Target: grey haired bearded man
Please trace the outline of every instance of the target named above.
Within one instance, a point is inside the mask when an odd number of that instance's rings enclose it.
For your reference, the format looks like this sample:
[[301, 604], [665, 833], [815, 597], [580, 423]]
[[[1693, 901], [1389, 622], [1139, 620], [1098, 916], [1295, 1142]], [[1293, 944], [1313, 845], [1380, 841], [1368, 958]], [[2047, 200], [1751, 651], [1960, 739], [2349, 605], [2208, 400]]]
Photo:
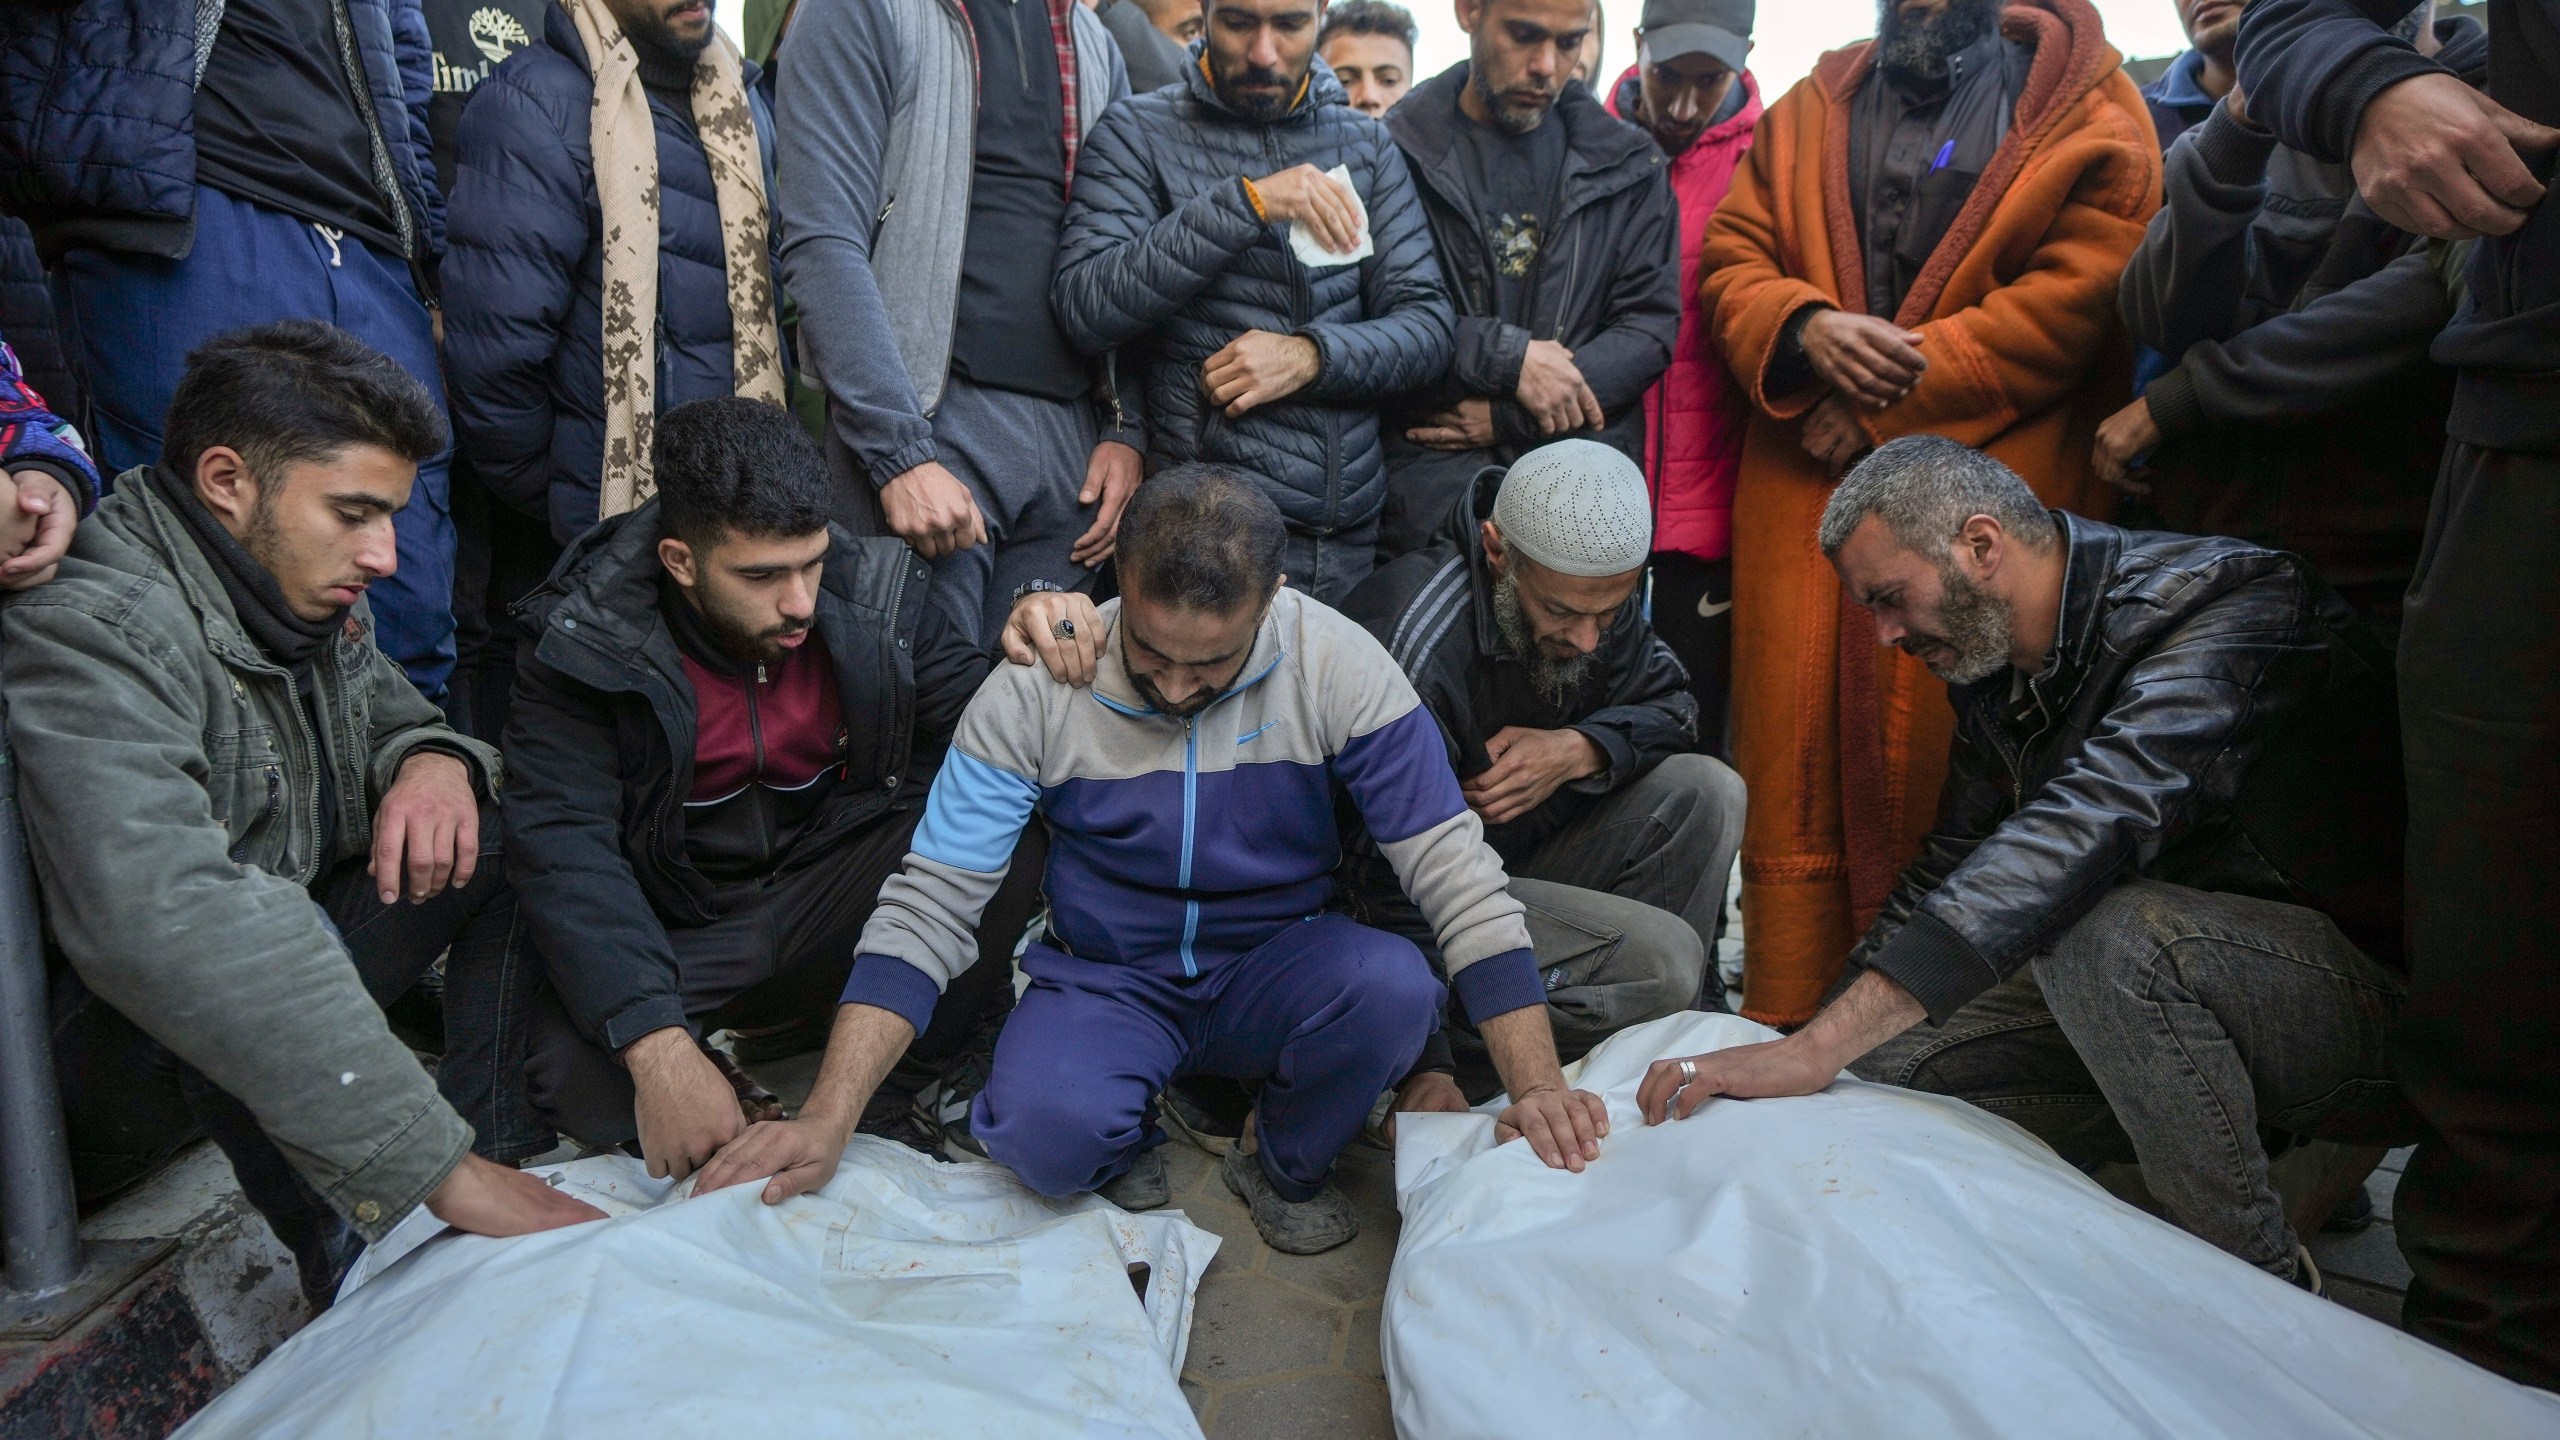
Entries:
[[1834, 491], [1818, 536], [1848, 592], [1874, 613], [1879, 633], [1949, 679], [1957, 735], [1936, 827], [1849, 962], [1848, 981], [1809, 1025], [1782, 1040], [1656, 1063], [1638, 1095], [1649, 1123], [1687, 1116], [1710, 1096], [1792, 1096], [1822, 1089], [1846, 1066], [1863, 1078], [1961, 1097], [2024, 1124], [2076, 1163], [2134, 1159], [2174, 1221], [2245, 1261], [2316, 1290], [2320, 1280], [2268, 1178], [2268, 1134], [2383, 1146], [2416, 1138], [2384, 1047], [2407, 986], [2400, 952], [2400, 808], [2388, 653], [2298, 557], [2235, 540], [2131, 532], [2043, 508], [2021, 479], [1996, 460], [1938, 436], [1908, 436], [1879, 448]]

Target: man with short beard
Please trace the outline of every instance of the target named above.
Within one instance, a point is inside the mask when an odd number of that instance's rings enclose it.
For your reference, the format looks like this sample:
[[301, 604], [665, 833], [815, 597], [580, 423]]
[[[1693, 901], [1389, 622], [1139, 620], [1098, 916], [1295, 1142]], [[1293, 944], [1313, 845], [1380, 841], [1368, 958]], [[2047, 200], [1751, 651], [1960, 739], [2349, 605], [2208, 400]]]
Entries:
[[[1647, 620], [1643, 591], [1651, 534], [1644, 477], [1631, 458], [1594, 440], [1569, 439], [1533, 449], [1509, 470], [1484, 470], [1428, 548], [1385, 566], [1348, 599], [1344, 610], [1387, 646], [1432, 713], [1470, 804], [1509, 874], [1546, 976], [1548, 1013], [1560, 1055], [1573, 1060], [1621, 1028], [1689, 1008], [1721, 1008], [1723, 987], [1709, 959], [1743, 822], [1743, 784], [1721, 761], [1694, 753], [1696, 712], [1687, 674]], [[1492, 1090], [1482, 1042], [1455, 1012], [1399, 1091], [1397, 1110], [1455, 1110]], [[1430, 952], [1430, 934], [1365, 833], [1352, 833], [1341, 875], [1346, 908], [1367, 922], [1403, 933]]]
[[1198, 61], [1177, 85], [1112, 106], [1085, 149], [1049, 296], [1070, 341], [1090, 355], [1122, 347], [1147, 362], [1152, 465], [1205, 461], [1231, 465], [1263, 482], [1288, 525], [1290, 583], [1323, 601], [1336, 602], [1371, 571], [1385, 487], [1378, 404], [1434, 380], [1447, 365], [1451, 313], [1409, 174], [1387, 133], [1348, 105], [1340, 82], [1314, 59], [1323, 0], [1211, 0]]
[[[753, 1119], [779, 1115], [779, 1105], [701, 1039], [720, 1027], [799, 1034], [812, 1046], [853, 961], [853, 942], [912, 840], [935, 766], [988, 661], [931, 593], [930, 569], [896, 539], [852, 536], [828, 524], [829, 478], [823, 455], [784, 410], [724, 397], [670, 410], [656, 427], [657, 498], [580, 536], [525, 608], [536, 641], [522, 666], [507, 744], [512, 865], [550, 980], [532, 1006], [524, 1080], [535, 1109], [561, 1130], [596, 1147], [637, 1144], [652, 1173], [684, 1178]], [[923, 1147], [904, 1106], [926, 1083], [973, 1070], [1011, 998], [1010, 957], [1038, 897], [1022, 882], [995, 894], [950, 1002], [869, 1127]]]
[[1283, 587], [1287, 527], [1259, 482], [1222, 467], [1187, 466], [1150, 478], [1123, 517], [1120, 598], [1097, 610], [1071, 596], [1050, 634], [1075, 645], [1080, 667], [1002, 665], [965, 709], [908, 858], [863, 934], [823, 1069], [798, 1120], [750, 1128], [704, 1170], [698, 1191], [764, 1178], [767, 1204], [826, 1183], [868, 1098], [916, 1033], [928, 1030], [972, 952], [963, 938], [1010, 876], [1041, 868], [1014, 858], [1038, 815], [1050, 833], [1048, 933], [1023, 956], [1031, 984], [1004, 1033], [971, 1121], [988, 1154], [1043, 1196], [1099, 1192], [1129, 1210], [1171, 1200], [1153, 1098], [1183, 1073], [1263, 1082], [1250, 1145], [1227, 1150], [1221, 1176], [1275, 1250], [1309, 1255], [1353, 1239], [1358, 1219], [1331, 1176], [1337, 1156], [1438, 1025], [1445, 988], [1409, 941], [1326, 910], [1339, 851], [1334, 800], [1344, 794], [1429, 922], [1447, 960], [1448, 984], [1484, 1035], [1511, 1103], [1497, 1120], [1500, 1139], [1525, 1138], [1542, 1164], [1578, 1172], [1599, 1155], [1607, 1117], [1597, 1098], [1565, 1086], [1549, 1034], [1530, 937], [1420, 702], [1378, 643], [1335, 611]]
[[2263, 1270], [2317, 1291], [2321, 1282], [2268, 1178], [2269, 1137], [2317, 1136], [2368, 1145], [2406, 1143], [2419, 1127], [2393, 1081], [2386, 1043], [2407, 985], [2401, 946], [2397, 734], [2390, 663], [2375, 638], [2297, 557], [2235, 540], [2130, 532], [2045, 507], [2010, 469], [1943, 437], [1908, 437], [1883, 445], [1832, 492], [1817, 539], [1850, 596], [1875, 616], [1878, 633], [1947, 681], [1959, 728], [1934, 831], [1852, 958], [1851, 978], [1808, 1025], [1783, 1040], [1657, 1063], [1638, 1094], [1648, 1122], [1687, 1116], [1709, 1098], [1811, 1094], [1848, 1067], [1862, 1078], [1961, 1097], [2025, 1126], [2077, 1164], [2138, 1159], [2149, 1190], [2187, 1230]]
[[1746, 1015], [1782, 1026], [1807, 1021], [1926, 830], [1953, 719], [1924, 667], [1875, 645], [1871, 624], [1804, 544], [1831, 482], [1868, 449], [1901, 435], [1939, 433], [1982, 447], [2028, 478], [2048, 503], [2084, 510], [2096, 498], [2088, 436], [2127, 391], [2129, 352], [2115, 306], [2117, 282], [2159, 200], [2160, 161], [2141, 103], [2088, 0], [1893, 0], [1882, 10], [1879, 39], [1831, 53], [1763, 115], [1748, 156], [1706, 230], [1698, 266], [1713, 339], [1751, 404], [1733, 508], [1733, 695], [1734, 755], [1754, 798], [1744, 853]]
[[1481, 469], [1510, 463], [1544, 441], [1580, 433], [1641, 459], [1646, 438], [1641, 399], [1669, 364], [1680, 321], [1679, 219], [1664, 156], [1641, 130], [1610, 115], [1588, 87], [1570, 81], [1595, 30], [1598, 10], [1586, 0], [1459, 0], [1458, 17], [1470, 40], [1470, 58], [1414, 89], [1386, 120], [1416, 179], [1458, 314], [1453, 351], [1444, 371], [1390, 414], [1387, 450], [1391, 481], [1379, 541], [1381, 564], [1427, 546]]

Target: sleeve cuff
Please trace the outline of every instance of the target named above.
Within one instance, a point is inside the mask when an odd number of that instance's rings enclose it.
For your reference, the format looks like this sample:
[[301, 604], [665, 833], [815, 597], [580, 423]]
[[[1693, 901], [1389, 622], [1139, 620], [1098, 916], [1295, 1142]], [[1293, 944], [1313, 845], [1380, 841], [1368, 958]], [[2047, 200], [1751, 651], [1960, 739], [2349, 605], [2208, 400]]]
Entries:
[[936, 444], [929, 432], [924, 436], [868, 465], [874, 488], [883, 487], [906, 471], [939, 458]]
[[693, 1034], [694, 1029], [679, 1000], [670, 995], [645, 999], [625, 1009], [605, 1022], [602, 1028], [602, 1038], [606, 1047], [617, 1055], [634, 1041], [660, 1029], [681, 1028]]
[[1585, 725], [1570, 727], [1590, 740], [1600, 752], [1604, 767], [1596, 774], [1570, 782], [1564, 788], [1578, 793], [1607, 794], [1617, 788], [1621, 777], [1631, 775], [1635, 761], [1635, 751], [1625, 736], [1596, 726]]
[[909, 1022], [919, 1036], [927, 1029], [941, 992], [934, 980], [908, 961], [883, 954], [865, 953], [858, 956], [841, 998], [841, 1003], [868, 1005], [893, 1012]]
[[2265, 183], [2267, 165], [2277, 143], [2273, 132], [2247, 123], [2233, 116], [2227, 104], [2218, 103], [2204, 124], [2191, 132], [2198, 157], [2218, 183], [2238, 187], [2254, 187]]
[[93, 509], [98, 499], [96, 483], [91, 476], [66, 462], [41, 455], [23, 453], [8, 458], [6, 467], [12, 470], [33, 469], [53, 476], [73, 498], [80, 515], [85, 516]]
[[2151, 418], [2164, 440], [2184, 435], [2202, 427], [2209, 418], [2205, 413], [2191, 373], [2183, 364], [2172, 368], [2153, 380], [2144, 390], [2143, 397]]
[[1942, 1024], [1955, 1010], [2006, 978], [1963, 937], [1934, 916], [1924, 911], [1913, 914], [1879, 949], [1869, 967], [1890, 977], [1923, 1004], [1931, 1025]]
[[2375, 43], [2333, 72], [2317, 96], [2318, 113], [2323, 125], [2318, 137], [2334, 154], [2314, 157], [2344, 163], [2352, 157], [2355, 138], [2366, 107], [2385, 90], [2405, 80], [2432, 73], [2449, 73], [2444, 67], [2398, 42]]
[[1492, 1018], [1545, 1002], [1545, 992], [1532, 950], [1521, 948], [1490, 956], [1459, 969], [1452, 975], [1452, 986], [1471, 1023], [1480, 1026]]

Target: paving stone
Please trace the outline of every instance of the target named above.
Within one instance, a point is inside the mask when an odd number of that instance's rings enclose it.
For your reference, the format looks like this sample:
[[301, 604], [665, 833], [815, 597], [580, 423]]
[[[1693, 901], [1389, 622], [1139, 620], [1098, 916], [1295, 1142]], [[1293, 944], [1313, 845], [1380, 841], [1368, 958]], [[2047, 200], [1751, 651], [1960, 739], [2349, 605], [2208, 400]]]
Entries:
[[2329, 1279], [2326, 1290], [2327, 1298], [2340, 1305], [2395, 1329], [2399, 1328], [2403, 1296], [2395, 1292], [2362, 1284], [2350, 1279]]
[[1397, 1218], [1392, 1211], [1382, 1215], [1365, 1206], [1360, 1214], [1361, 1231], [1351, 1242], [1312, 1257], [1270, 1252], [1261, 1264], [1264, 1273], [1328, 1300], [1346, 1302], [1382, 1297], [1387, 1272], [1396, 1248]]
[[1210, 1275], [1200, 1286], [1187, 1359], [1190, 1375], [1213, 1388], [1227, 1380], [1281, 1374], [1327, 1366], [1331, 1361], [1339, 1309], [1259, 1275], [1227, 1271]]
[[1383, 1380], [1383, 1364], [1381, 1346], [1381, 1305], [1373, 1300], [1354, 1308], [1350, 1313], [1343, 1365], [1352, 1374]]
[[1177, 1206], [1182, 1204], [1186, 1196], [1202, 1190], [1204, 1185], [1217, 1187], [1223, 1195], [1223, 1185], [1215, 1178], [1216, 1161], [1189, 1144], [1178, 1140], [1170, 1140], [1162, 1148], [1166, 1164], [1169, 1183]]
[[2388, 1152], [2379, 1165], [2380, 1170], [2395, 1173], [2402, 1172], [2415, 1146], [2394, 1149]]
[[1223, 1393], [1215, 1416], [1205, 1429], [1212, 1440], [1304, 1440], [1310, 1436], [1329, 1440], [1394, 1440], [1388, 1395], [1381, 1382], [1336, 1373], [1293, 1378]]
[[2412, 1274], [2399, 1248], [2394, 1226], [2378, 1223], [2355, 1234], [2319, 1234], [2306, 1242], [2323, 1274], [2340, 1276], [2394, 1291], [2405, 1291]]
[[1214, 1399], [1207, 1390], [1196, 1382], [1186, 1377], [1179, 1382], [1181, 1390], [1196, 1418], [1206, 1417]]
[[1211, 1185], [1177, 1196], [1172, 1208], [1181, 1209], [1192, 1223], [1220, 1236], [1223, 1243], [1207, 1274], [1211, 1275], [1254, 1270], [1267, 1251], [1242, 1204], [1225, 1191], [1222, 1183], [1213, 1181]]
[[2376, 1170], [2366, 1181], [2367, 1192], [2374, 1204], [2377, 1216], [2384, 1221], [2391, 1221], [2394, 1217], [2393, 1206], [2402, 1172]]

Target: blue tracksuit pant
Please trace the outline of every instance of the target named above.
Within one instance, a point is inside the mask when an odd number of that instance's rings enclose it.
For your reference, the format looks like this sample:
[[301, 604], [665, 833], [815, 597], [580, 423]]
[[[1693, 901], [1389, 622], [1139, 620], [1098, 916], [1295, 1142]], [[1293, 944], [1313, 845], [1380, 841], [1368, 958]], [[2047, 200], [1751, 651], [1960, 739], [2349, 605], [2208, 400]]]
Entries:
[[1340, 1151], [1357, 1136], [1377, 1097], [1403, 1077], [1441, 1021], [1444, 989], [1412, 942], [1331, 913], [1291, 923], [1255, 949], [1223, 958], [1200, 955], [1200, 975], [1081, 960], [1042, 944], [1029, 948], [1022, 965], [1032, 981], [998, 1040], [991, 1076], [973, 1111], [973, 1130], [994, 1157], [1041, 1194], [1060, 1196], [1093, 1190], [1126, 1170], [1138, 1153], [1162, 1138], [1146, 1117], [1153, 1096], [1178, 1075], [1205, 1074], [1265, 1082], [1256, 1107], [1259, 1156], [1277, 1191], [1294, 1201], [1312, 1197], [1325, 1182]]
[[[190, 349], [225, 332], [285, 319], [317, 319], [335, 324], [382, 351], [426, 385], [441, 413], [447, 404], [431, 323], [405, 262], [346, 235], [333, 238], [308, 222], [199, 185], [193, 248], [183, 260], [91, 248], [72, 249], [59, 268], [60, 296], [91, 400], [98, 457], [109, 475], [158, 460], [164, 420]], [[429, 699], [440, 702], [455, 658], [452, 598], [456, 543], [448, 492], [449, 449], [421, 463], [408, 505], [395, 518], [398, 571], [369, 588], [378, 643]]]

